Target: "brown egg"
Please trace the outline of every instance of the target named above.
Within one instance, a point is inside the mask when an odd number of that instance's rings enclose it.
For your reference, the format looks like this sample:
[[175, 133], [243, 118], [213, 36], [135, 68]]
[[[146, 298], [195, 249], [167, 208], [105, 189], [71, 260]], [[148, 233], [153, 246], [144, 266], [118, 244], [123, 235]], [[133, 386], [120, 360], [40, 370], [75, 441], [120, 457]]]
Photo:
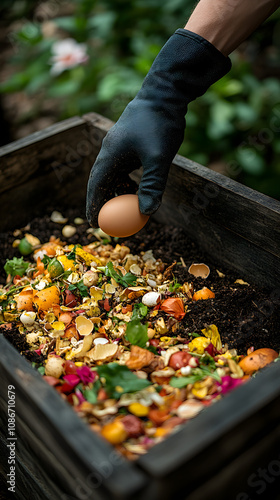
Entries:
[[243, 371], [247, 375], [252, 375], [256, 371], [260, 369], [274, 361], [278, 357], [278, 353], [274, 350], [269, 348], [262, 348], [253, 352], [242, 359], [239, 363], [239, 365]]
[[114, 237], [127, 237], [136, 233], [145, 225], [150, 216], [141, 214], [139, 206], [138, 196], [133, 194], [126, 194], [114, 198], [110, 200], [105, 204], [104, 204], [99, 213], [98, 220], [99, 227], [107, 234]]

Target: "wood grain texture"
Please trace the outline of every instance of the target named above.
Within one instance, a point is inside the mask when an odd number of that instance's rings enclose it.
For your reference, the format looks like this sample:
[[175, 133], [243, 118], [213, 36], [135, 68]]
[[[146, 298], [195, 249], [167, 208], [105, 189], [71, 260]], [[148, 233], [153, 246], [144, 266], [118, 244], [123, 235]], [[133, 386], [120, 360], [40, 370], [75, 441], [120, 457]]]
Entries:
[[[201, 486], [202, 479], [206, 483], [216, 476], [216, 494], [219, 499], [227, 498], [223, 479], [223, 474], [232, 476], [230, 480], [240, 488], [245, 487], [250, 470], [261, 465], [262, 454], [247, 454], [247, 462], [243, 464], [242, 472], [235, 462], [239, 456], [245, 453], [274, 432], [274, 440], [270, 445], [270, 450], [266, 450], [266, 458], [272, 460], [275, 456], [272, 451], [280, 448], [280, 431], [279, 427], [280, 409], [280, 387], [278, 381], [280, 374], [280, 363], [274, 363], [256, 377], [202, 412], [196, 417], [185, 425], [168, 440], [164, 440], [139, 459], [139, 465], [159, 483], [163, 500], [171, 498], [172, 490], [174, 499], [179, 492], [185, 491], [185, 496]], [[221, 476], [221, 484], [218, 477]], [[186, 473], [191, 470], [191, 474]]]
[[3, 231], [26, 224], [35, 215], [42, 214], [53, 206], [70, 205], [76, 206], [84, 198], [85, 205], [85, 191], [89, 172], [92, 162], [91, 158], [93, 151], [86, 122], [80, 118], [73, 118], [22, 139], [0, 149], [0, 184], [1, 206], [0, 230]]
[[[124, 499], [138, 498], [138, 494], [146, 484], [145, 475], [131, 463], [122, 457], [106, 442], [96, 434], [91, 431], [73, 411], [70, 405], [63, 401], [60, 395], [44, 381], [40, 374], [34, 370], [28, 362], [0, 335], [0, 349], [1, 353], [0, 366], [1, 383], [0, 388], [0, 400], [3, 423], [0, 431], [2, 443], [7, 436], [7, 420], [5, 423], [5, 414], [7, 417], [7, 386], [12, 383], [15, 387], [16, 401], [16, 433], [19, 439], [17, 450], [20, 458], [19, 475], [29, 475], [36, 482], [38, 477], [46, 489], [45, 497], [50, 499], [69, 500], [82, 498], [82, 493], [95, 500]], [[24, 482], [24, 476], [20, 481]]]
[[[223, 400], [209, 408], [181, 430], [153, 449], [136, 463], [131, 463], [119, 458], [110, 446], [90, 431], [61, 398], [0, 335], [0, 415], [0, 448], [2, 457], [5, 451], [7, 403], [7, 383], [14, 384], [16, 388], [17, 410], [19, 500], [29, 500], [32, 490], [32, 500], [111, 499], [172, 500], [176, 491], [178, 500], [187, 491], [199, 491], [193, 500], [200, 500], [202, 480], [213, 493], [212, 477], [216, 478], [215, 498], [225, 499], [227, 479], [241, 485], [238, 474], [245, 480], [246, 467], [257, 467], [259, 458], [255, 445], [256, 438], [262, 445], [264, 456], [272, 459], [275, 446], [272, 434], [279, 449], [280, 363], [276, 364]], [[162, 206], [154, 217], [163, 223], [183, 227], [186, 233], [216, 260], [218, 268], [225, 265], [240, 272], [241, 278], [277, 289], [280, 281], [280, 203], [177, 155], [170, 171]], [[84, 204], [86, 187], [89, 171], [99, 151], [104, 137], [112, 125], [111, 121], [93, 112], [81, 118], [70, 119], [0, 149], [0, 181], [1, 203], [0, 231], [27, 224], [30, 218], [63, 205], [79, 206]], [[81, 485], [87, 485], [90, 491], [82, 492]], [[244, 468], [237, 466], [239, 455]], [[132, 175], [139, 180], [138, 172]], [[100, 479], [101, 485], [93, 486]]]

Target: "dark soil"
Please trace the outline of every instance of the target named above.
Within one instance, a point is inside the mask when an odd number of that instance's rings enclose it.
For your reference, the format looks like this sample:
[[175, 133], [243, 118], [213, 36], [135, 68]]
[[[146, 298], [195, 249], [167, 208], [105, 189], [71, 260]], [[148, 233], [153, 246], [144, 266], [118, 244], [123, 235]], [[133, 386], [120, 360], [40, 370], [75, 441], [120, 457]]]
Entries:
[[[152, 249], [155, 257], [160, 258], [168, 265], [177, 260], [177, 264], [173, 269], [174, 275], [179, 283], [192, 282], [195, 291], [205, 286], [212, 288], [215, 293], [214, 299], [189, 302], [187, 313], [180, 327], [180, 335], [188, 337], [191, 332], [199, 332], [208, 325], [213, 324], [217, 326], [224, 344], [228, 344], [230, 348], [237, 348], [239, 354], [246, 353], [247, 348], [254, 346], [254, 348], [268, 347], [279, 350], [280, 346], [279, 324], [280, 320], [280, 314], [279, 310], [280, 298], [270, 290], [254, 286], [253, 279], [251, 285], [236, 284], [234, 280], [243, 278], [228, 269], [222, 268], [201, 251], [185, 234], [181, 229], [157, 224], [150, 220], [147, 225], [136, 235], [127, 239], [114, 239], [111, 244], [123, 243], [130, 247], [132, 253], [137, 253], [143, 250]], [[11, 246], [15, 238], [21, 238], [27, 231], [40, 239], [42, 243], [48, 240], [51, 235], [58, 237], [65, 241], [61, 233], [63, 225], [51, 222], [49, 215], [31, 221], [27, 228], [23, 229], [21, 235], [14, 236], [12, 232], [0, 235], [0, 282], [5, 283], [5, 273], [3, 269], [6, 259], [15, 256], [19, 256], [19, 252]], [[77, 226], [77, 233], [66, 241], [70, 243], [80, 243], [84, 245], [96, 240], [93, 235], [86, 232], [89, 226], [85, 223]], [[209, 266], [211, 271], [208, 279], [195, 278], [186, 271], [192, 262], [203, 262]], [[25, 351], [26, 346], [22, 345], [22, 337], [15, 328], [12, 337], [12, 341], [19, 351]], [[73, 224], [74, 218], [80, 215], [79, 211], [65, 210], [62, 215], [68, 218], [68, 223]], [[31, 352], [27, 352], [27, 358], [31, 361], [40, 361], [34, 359]], [[224, 274], [224, 278], [219, 277], [217, 269]], [[5, 334], [11, 340], [11, 330]], [[186, 267], [183, 266], [180, 257], [182, 257]]]

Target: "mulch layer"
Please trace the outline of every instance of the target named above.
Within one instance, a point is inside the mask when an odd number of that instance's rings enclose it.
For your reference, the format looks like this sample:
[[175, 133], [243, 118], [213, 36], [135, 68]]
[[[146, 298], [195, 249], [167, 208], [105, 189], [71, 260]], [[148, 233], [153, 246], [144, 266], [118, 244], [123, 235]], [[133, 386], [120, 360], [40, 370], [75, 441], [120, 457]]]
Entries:
[[[191, 332], [199, 332], [208, 325], [215, 324], [218, 328], [223, 343], [228, 344], [229, 348], [236, 348], [239, 354], [245, 354], [247, 349], [252, 346], [256, 349], [263, 347], [267, 347], [279, 350], [280, 346], [279, 326], [280, 314], [279, 310], [280, 298], [269, 289], [262, 289], [254, 285], [253, 278], [249, 285], [235, 283], [236, 279], [243, 279], [240, 275], [222, 267], [210, 257], [204, 254], [193, 241], [188, 238], [182, 229], [165, 225], [160, 225], [150, 220], [141, 231], [132, 237], [125, 239], [113, 239], [111, 244], [122, 243], [130, 247], [133, 254], [152, 249], [155, 257], [168, 264], [178, 262], [173, 269], [174, 275], [179, 283], [192, 282], [195, 291], [205, 286], [215, 291], [215, 298], [193, 302], [189, 302], [187, 313], [180, 326], [180, 335], [188, 337]], [[59, 237], [62, 241], [66, 241], [61, 232], [63, 225], [50, 221], [50, 213], [42, 218], [34, 218], [22, 232], [15, 237], [13, 232], [4, 233], [0, 234], [0, 283], [5, 283], [5, 273], [3, 267], [7, 258], [19, 257], [19, 251], [12, 247], [13, 240], [23, 237], [25, 232], [29, 232], [40, 239], [41, 243], [48, 241], [51, 235]], [[83, 245], [93, 242], [96, 238], [86, 231], [89, 227], [87, 222], [80, 225], [76, 225], [77, 231], [71, 238], [67, 238], [67, 243], [79, 243]], [[209, 266], [211, 271], [207, 279], [196, 278], [188, 273], [188, 268], [194, 262], [203, 262]], [[24, 340], [15, 327], [12, 337], [9, 330], [9, 339], [21, 353], [25, 351]], [[74, 225], [74, 218], [80, 216], [81, 212], [71, 209], [63, 211], [63, 216], [68, 218], [68, 224]], [[25, 354], [30, 361], [33, 360], [31, 351]], [[223, 273], [226, 277], [220, 277], [216, 270]]]

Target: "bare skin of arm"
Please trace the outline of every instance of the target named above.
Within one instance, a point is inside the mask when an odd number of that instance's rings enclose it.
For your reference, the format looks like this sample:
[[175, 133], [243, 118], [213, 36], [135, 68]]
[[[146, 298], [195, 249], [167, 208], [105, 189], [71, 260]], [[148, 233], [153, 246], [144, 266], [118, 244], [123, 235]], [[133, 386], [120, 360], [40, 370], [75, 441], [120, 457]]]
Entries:
[[280, 0], [200, 0], [185, 26], [186, 29], [200, 35], [211, 43], [226, 56], [227, 56], [235, 49], [265, 20], [280, 6]]

